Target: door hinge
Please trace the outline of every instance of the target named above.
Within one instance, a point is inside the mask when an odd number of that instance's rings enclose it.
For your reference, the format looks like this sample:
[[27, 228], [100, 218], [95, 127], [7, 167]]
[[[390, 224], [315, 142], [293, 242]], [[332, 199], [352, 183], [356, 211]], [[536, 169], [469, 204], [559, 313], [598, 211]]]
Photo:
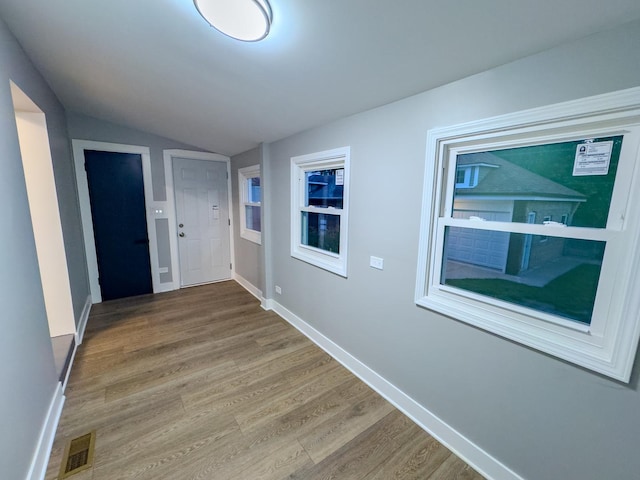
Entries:
[[228, 220], [228, 225], [230, 226], [231, 225], [230, 220], [229, 218]]
[[232, 270], [232, 263], [230, 263], [230, 270]]
[[227, 170], [226, 174], [226, 178], [228, 181], [229, 177], [229, 173]]

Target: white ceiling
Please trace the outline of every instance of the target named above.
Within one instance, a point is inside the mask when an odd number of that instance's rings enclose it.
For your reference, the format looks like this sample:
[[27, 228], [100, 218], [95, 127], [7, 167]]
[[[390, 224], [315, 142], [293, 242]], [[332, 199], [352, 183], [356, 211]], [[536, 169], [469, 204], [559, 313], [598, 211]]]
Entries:
[[67, 109], [159, 135], [229, 156], [347, 115], [378, 106], [464, 77], [640, 17], [640, 0], [392, 0], [271, 0], [275, 20], [269, 38], [259, 43], [236, 42], [214, 30], [200, 17], [190, 0], [0, 0], [0, 14]]

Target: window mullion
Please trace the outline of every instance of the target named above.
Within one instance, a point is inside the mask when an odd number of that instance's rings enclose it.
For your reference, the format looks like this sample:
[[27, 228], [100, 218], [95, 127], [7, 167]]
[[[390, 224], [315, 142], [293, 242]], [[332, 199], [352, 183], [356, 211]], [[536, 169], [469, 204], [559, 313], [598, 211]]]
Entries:
[[582, 227], [566, 227], [538, 224], [502, 222], [461, 219], [449, 217], [440, 217], [437, 224], [441, 227], [449, 226], [481, 230], [496, 231], [557, 237], [601, 241], [609, 241], [617, 236], [619, 232], [609, 229], [588, 228]]
[[340, 209], [328, 207], [304, 206], [300, 206], [300, 212], [307, 212], [321, 214], [333, 215], [342, 216], [344, 211], [343, 209]]

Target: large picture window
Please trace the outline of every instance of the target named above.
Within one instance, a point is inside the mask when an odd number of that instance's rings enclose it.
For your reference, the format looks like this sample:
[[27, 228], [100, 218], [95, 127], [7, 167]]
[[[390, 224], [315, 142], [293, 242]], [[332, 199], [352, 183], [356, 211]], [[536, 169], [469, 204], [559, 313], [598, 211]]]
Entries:
[[253, 166], [242, 168], [238, 170], [238, 178], [240, 201], [240, 233], [241, 237], [261, 245], [261, 197], [262, 193], [261, 184], [260, 165]]
[[640, 89], [623, 92], [453, 127], [431, 130], [428, 135], [427, 167], [416, 303], [623, 381], [628, 381], [640, 333], [637, 272], [640, 262], [637, 250], [640, 222], [639, 192]]
[[347, 273], [347, 232], [349, 169], [349, 147], [332, 150], [291, 158], [292, 199], [291, 256], [346, 277]]

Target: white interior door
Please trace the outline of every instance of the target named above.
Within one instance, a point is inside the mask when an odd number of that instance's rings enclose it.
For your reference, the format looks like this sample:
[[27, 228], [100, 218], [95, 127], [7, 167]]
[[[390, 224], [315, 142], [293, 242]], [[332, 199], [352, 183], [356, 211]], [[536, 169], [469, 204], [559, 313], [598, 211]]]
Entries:
[[180, 269], [180, 283], [182, 287], [223, 280], [231, 278], [230, 249], [230, 224], [227, 178], [227, 162], [186, 159], [173, 157], [173, 170]]

